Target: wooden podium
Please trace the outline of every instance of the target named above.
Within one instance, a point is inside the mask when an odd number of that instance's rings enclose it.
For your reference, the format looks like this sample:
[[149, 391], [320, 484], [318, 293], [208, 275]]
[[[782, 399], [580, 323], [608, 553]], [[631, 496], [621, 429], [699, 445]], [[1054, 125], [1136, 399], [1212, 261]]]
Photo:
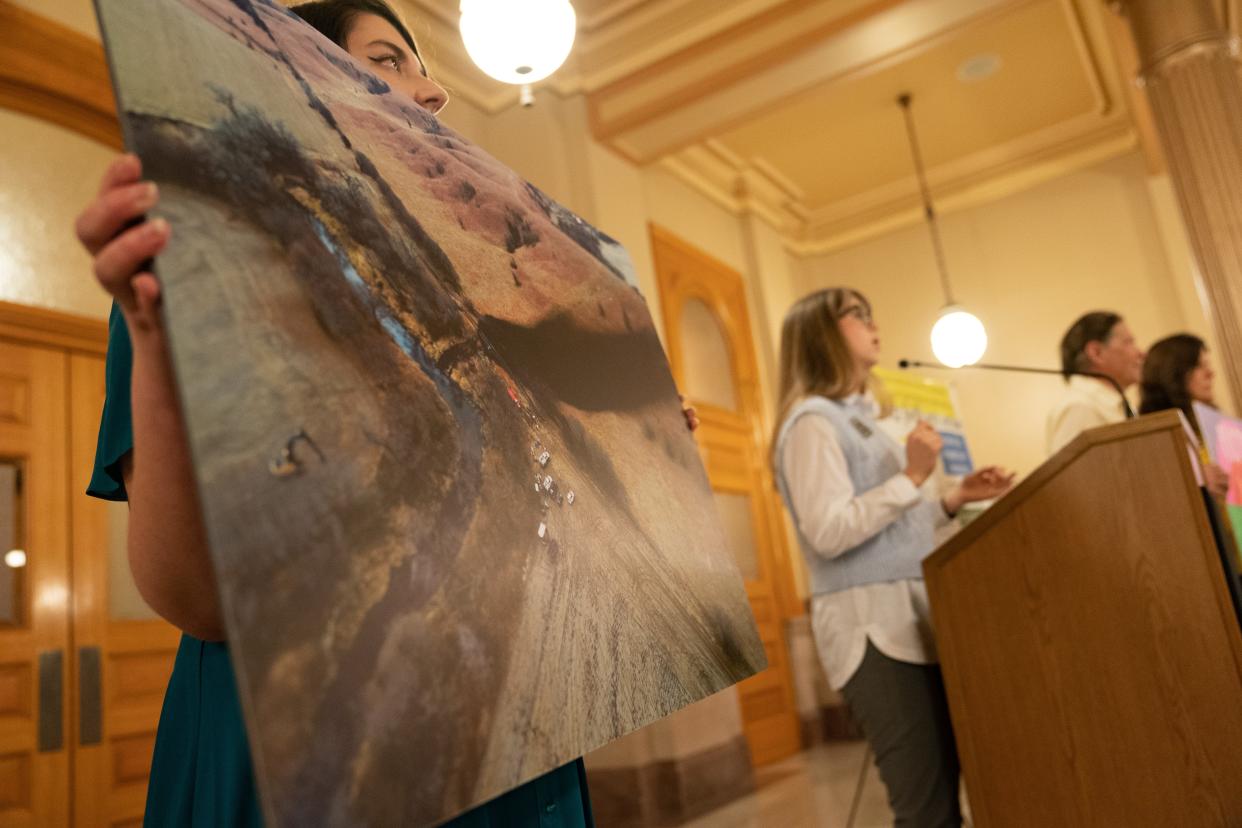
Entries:
[[1079, 437], [923, 563], [953, 722], [975, 825], [988, 826], [1242, 826], [1242, 635], [1229, 581], [1232, 562], [1221, 551], [1206, 501], [1197, 485], [1180, 417], [1164, 413], [1092, 431]]

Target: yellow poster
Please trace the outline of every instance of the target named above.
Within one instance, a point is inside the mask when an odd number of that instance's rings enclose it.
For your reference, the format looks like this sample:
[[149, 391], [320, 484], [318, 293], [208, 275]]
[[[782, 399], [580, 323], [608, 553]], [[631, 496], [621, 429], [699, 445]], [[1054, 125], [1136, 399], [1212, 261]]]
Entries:
[[896, 438], [903, 439], [920, 419], [927, 420], [941, 435], [943, 440], [942, 459], [945, 474], [954, 477], [969, 474], [973, 469], [962, 423], [957, 413], [951, 388], [944, 382], [930, 379], [908, 372], [877, 368], [873, 370], [873, 376], [878, 379], [882, 389], [881, 398], [886, 397], [892, 406], [892, 413], [886, 419], [886, 426]]

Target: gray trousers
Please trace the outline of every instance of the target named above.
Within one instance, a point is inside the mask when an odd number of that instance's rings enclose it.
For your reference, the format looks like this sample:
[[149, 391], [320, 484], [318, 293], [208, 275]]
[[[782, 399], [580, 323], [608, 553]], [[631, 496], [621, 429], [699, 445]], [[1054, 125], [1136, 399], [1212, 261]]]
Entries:
[[841, 691], [872, 749], [881, 778], [885, 783], [896, 826], [915, 828], [938, 828], [961, 825], [959, 794], [960, 767], [939, 666], [911, 664], [888, 658], [869, 641], [863, 662]]

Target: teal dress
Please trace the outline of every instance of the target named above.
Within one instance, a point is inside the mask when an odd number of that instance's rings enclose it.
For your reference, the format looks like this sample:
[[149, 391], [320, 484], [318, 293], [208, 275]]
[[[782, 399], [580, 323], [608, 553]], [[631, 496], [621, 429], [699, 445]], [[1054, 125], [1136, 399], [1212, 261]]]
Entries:
[[[144, 826], [237, 826], [248, 828], [262, 826], [258, 795], [231, 662], [225, 643], [207, 642], [183, 634], [166, 693], [155, 742], [144, 822]], [[582, 760], [576, 760], [444, 824], [448, 828], [590, 828], [593, 823]], [[124, 319], [115, 305], [109, 318], [109, 342], [106, 366], [106, 395], [89, 494], [105, 500], [127, 500], [121, 469], [121, 458], [133, 448], [130, 389], [132, 349]]]

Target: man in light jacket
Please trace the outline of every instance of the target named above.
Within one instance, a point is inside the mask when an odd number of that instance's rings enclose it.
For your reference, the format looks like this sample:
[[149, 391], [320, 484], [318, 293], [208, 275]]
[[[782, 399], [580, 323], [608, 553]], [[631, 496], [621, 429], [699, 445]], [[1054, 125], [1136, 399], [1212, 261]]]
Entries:
[[1096, 311], [1084, 315], [1071, 326], [1061, 340], [1061, 362], [1067, 385], [1065, 392], [1049, 413], [1046, 432], [1048, 455], [1053, 454], [1087, 429], [1122, 421], [1126, 417], [1123, 402], [1115, 387], [1104, 379], [1075, 375], [1075, 371], [1097, 373], [1111, 378], [1123, 389], [1128, 389], [1139, 381], [1145, 356], [1123, 318], [1114, 312]]

